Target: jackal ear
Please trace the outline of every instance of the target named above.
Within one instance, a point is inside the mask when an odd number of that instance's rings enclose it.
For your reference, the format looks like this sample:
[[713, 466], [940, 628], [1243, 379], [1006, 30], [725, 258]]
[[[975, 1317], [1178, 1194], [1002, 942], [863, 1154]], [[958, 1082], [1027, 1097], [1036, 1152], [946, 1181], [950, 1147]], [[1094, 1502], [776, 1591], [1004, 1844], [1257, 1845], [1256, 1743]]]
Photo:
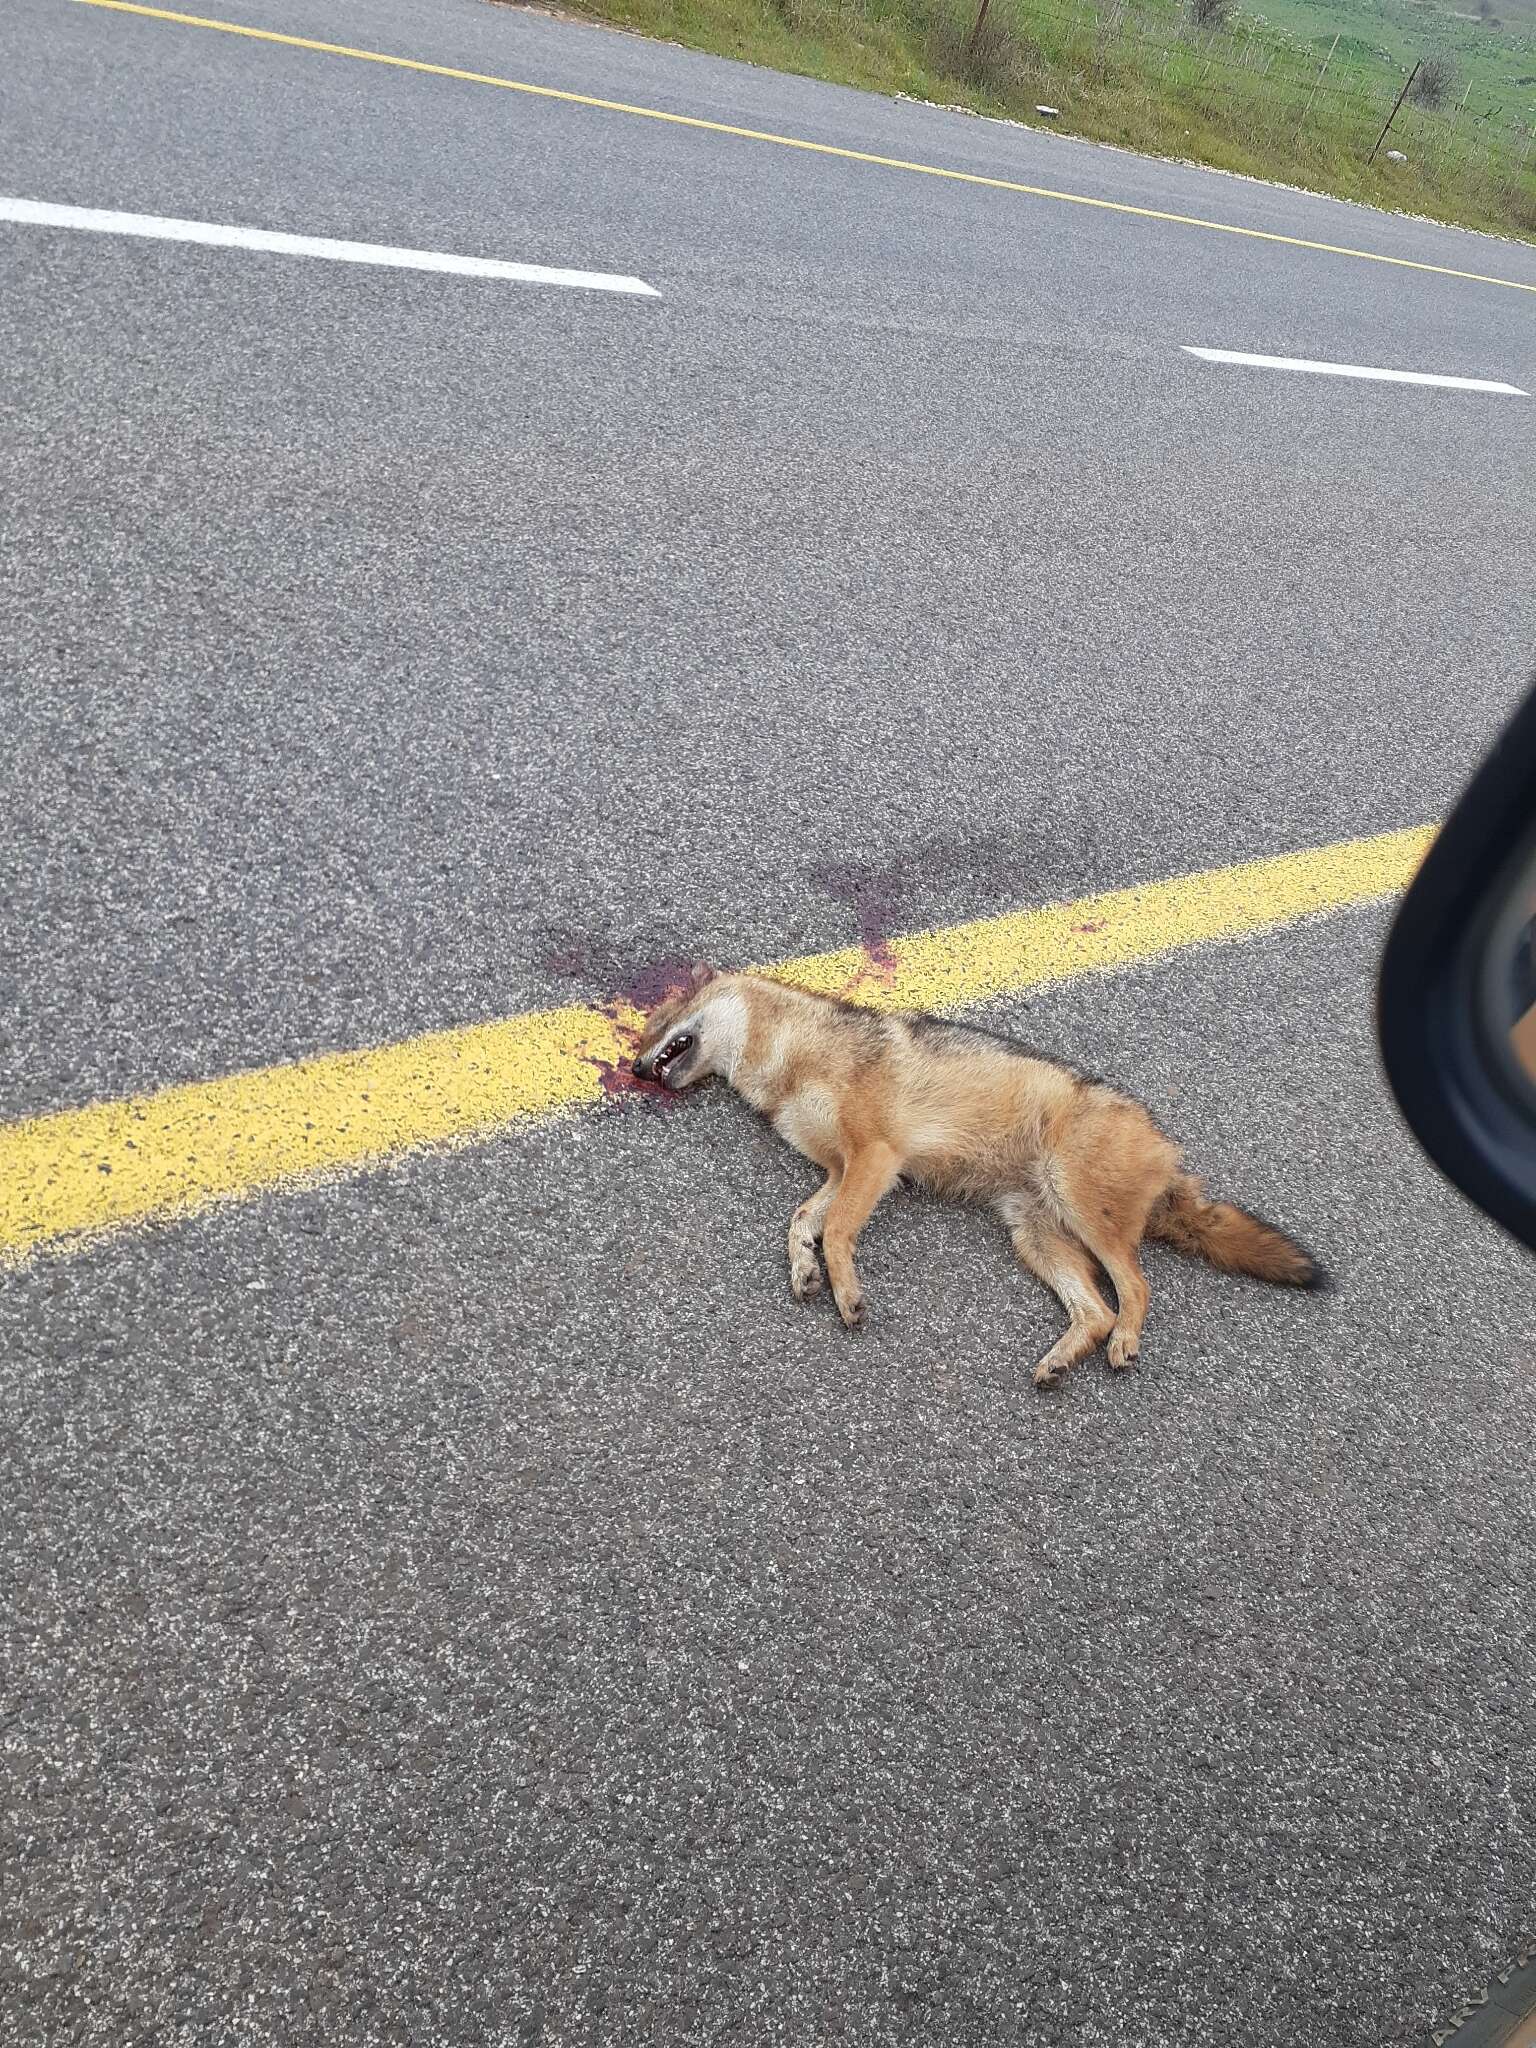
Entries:
[[694, 963], [690, 970], [689, 979], [690, 992], [698, 992], [716, 977], [716, 971], [712, 966], [702, 963]]

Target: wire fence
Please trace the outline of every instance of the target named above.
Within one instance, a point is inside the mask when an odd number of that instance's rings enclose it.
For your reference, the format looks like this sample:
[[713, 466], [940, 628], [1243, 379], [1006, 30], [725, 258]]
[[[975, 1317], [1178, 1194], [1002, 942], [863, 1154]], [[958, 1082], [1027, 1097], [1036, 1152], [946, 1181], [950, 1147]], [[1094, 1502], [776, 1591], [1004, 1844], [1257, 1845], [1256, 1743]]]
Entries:
[[1417, 192], [1478, 189], [1516, 224], [1536, 230], [1536, 50], [1524, 91], [1487, 90], [1442, 61], [1421, 81], [1389, 53], [1343, 32], [1323, 44], [1309, 42], [1258, 15], [1227, 13], [1228, 0], [1197, 0], [1218, 18], [1202, 26], [1189, 0], [937, 0], [777, 0], [784, 12], [813, 34], [818, 21], [858, 33], [899, 17], [907, 32], [919, 27], [937, 73], [959, 79], [1006, 110], [1025, 114], [1043, 104], [1111, 139], [1238, 167], [1262, 157], [1267, 175], [1283, 175], [1287, 159], [1304, 175], [1321, 167], [1390, 163], [1410, 207]]

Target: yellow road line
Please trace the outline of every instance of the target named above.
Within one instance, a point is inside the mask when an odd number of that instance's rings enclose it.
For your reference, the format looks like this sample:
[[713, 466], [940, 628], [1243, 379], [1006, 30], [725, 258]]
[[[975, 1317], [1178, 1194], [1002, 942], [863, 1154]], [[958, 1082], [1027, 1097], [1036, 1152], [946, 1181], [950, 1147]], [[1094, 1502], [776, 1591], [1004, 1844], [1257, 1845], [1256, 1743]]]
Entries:
[[1215, 939], [1233, 939], [1290, 923], [1312, 913], [1395, 893], [1412, 877], [1433, 834], [1422, 827], [1123, 889], [1071, 903], [1019, 911], [908, 936], [893, 943], [890, 975], [872, 974], [868, 955], [855, 950], [787, 961], [766, 971], [828, 993], [863, 975], [856, 999], [880, 1007], [954, 1011], [999, 995], [1127, 965]]
[[[386, 1047], [331, 1055], [0, 1126], [0, 1258], [20, 1258], [46, 1247], [75, 1246], [104, 1231], [180, 1216], [267, 1189], [300, 1186], [426, 1148], [480, 1140], [517, 1122], [597, 1102], [623, 1047], [626, 1012], [567, 1006], [427, 1035]], [[875, 959], [860, 947], [783, 961], [761, 970], [821, 990], [849, 989], [873, 1006], [951, 1011], [997, 996], [1284, 926], [1311, 914], [1391, 895], [1407, 883], [1430, 841], [1430, 830], [1415, 828], [899, 937]]]
[[806, 152], [814, 154], [1145, 219], [1154, 220], [1526, 292], [1536, 292], [1536, 284], [1376, 252], [948, 168], [534, 84], [493, 75], [140, 4], [140, 0], [82, 0], [84, 4], [186, 26], [221, 31], [251, 39], [369, 62]]

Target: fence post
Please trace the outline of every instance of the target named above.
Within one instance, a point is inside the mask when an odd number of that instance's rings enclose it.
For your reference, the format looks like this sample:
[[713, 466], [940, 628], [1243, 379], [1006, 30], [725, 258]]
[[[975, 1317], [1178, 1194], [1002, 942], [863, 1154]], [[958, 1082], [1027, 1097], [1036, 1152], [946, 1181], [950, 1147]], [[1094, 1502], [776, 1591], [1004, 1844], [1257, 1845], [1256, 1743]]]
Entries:
[[1470, 76], [1466, 84], [1461, 101], [1453, 108], [1447, 121], [1444, 139], [1440, 154], [1440, 162], [1444, 163], [1453, 146], [1459, 117], [1466, 107], [1470, 96], [1471, 82]]
[[[1404, 84], [1376, 142], [1367, 158], [1367, 165], [1372, 163], [1393, 122], [1422, 63], [1422, 58], [1415, 63]], [[988, 0], [982, 0], [984, 12]]]
[[1336, 35], [1324, 60], [1297, 125], [1296, 139], [1298, 143], [1306, 119], [1310, 113], [1312, 105], [1342, 34], [1341, 29]]
[[974, 55], [990, 5], [990, 0], [980, 0], [979, 9], [966, 48], [968, 59]]

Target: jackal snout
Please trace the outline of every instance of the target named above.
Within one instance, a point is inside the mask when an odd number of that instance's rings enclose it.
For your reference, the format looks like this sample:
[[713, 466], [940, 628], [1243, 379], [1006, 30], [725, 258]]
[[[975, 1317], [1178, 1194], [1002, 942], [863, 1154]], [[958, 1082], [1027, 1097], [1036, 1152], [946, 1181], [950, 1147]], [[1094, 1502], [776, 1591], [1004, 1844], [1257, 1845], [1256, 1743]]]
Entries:
[[647, 1015], [631, 1065], [637, 1079], [653, 1081], [676, 1092], [713, 1071], [704, 1041], [707, 1035], [707, 988], [716, 977], [710, 968], [696, 965], [691, 972], [688, 986], [663, 1000]]

